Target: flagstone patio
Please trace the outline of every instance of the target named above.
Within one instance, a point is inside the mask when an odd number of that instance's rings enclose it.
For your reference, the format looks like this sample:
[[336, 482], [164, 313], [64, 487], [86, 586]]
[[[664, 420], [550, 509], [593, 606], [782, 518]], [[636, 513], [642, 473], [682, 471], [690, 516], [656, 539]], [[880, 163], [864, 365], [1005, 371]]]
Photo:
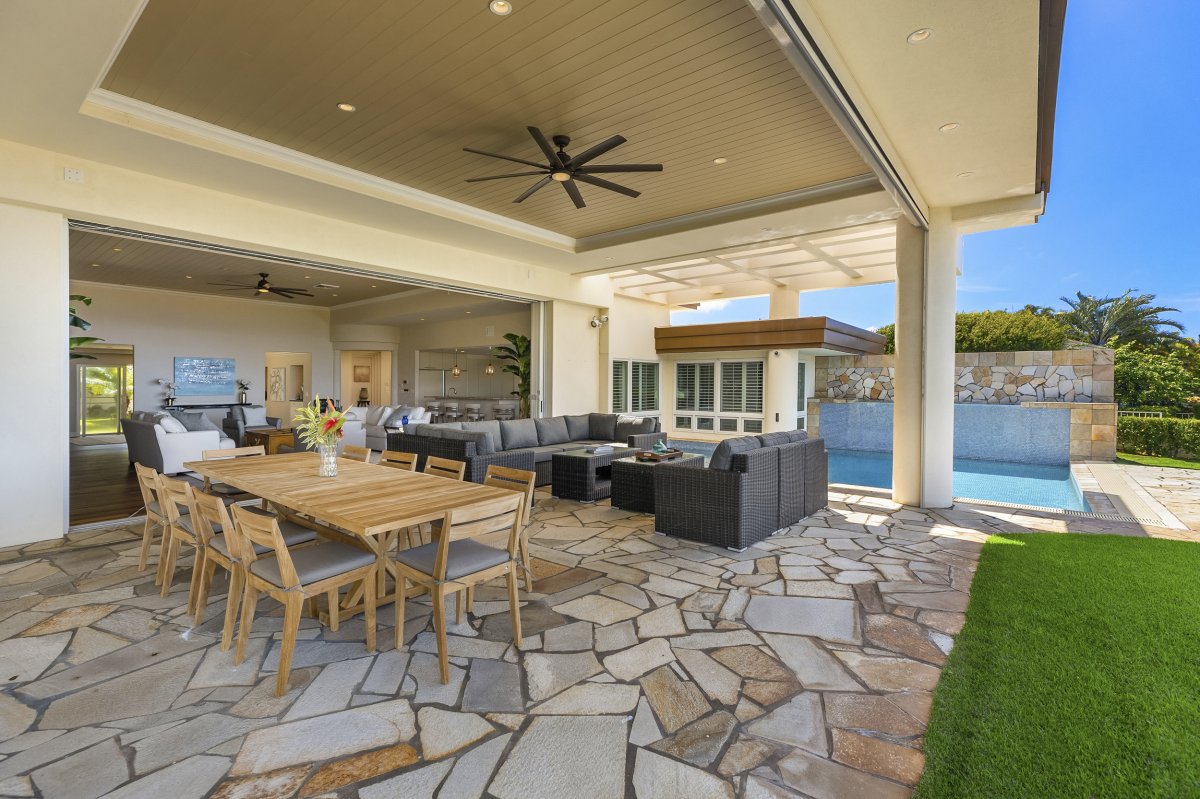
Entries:
[[[0, 551], [0, 795], [62, 799], [246, 797], [493, 797], [497, 799], [775, 797], [904, 797], [923, 770], [922, 742], [933, 689], [963, 618], [980, 545], [990, 533], [1068, 529], [1147, 534], [1127, 524], [966, 505], [937, 513], [898, 507], [882, 496], [834, 494], [830, 509], [741, 553], [654, 535], [651, 517], [539, 495], [531, 531], [537, 580], [532, 594], [522, 593], [523, 647], [511, 646], [506, 595], [501, 588], [481, 588], [472, 619], [450, 628], [451, 680], [440, 684], [428, 603], [409, 603], [406, 650], [390, 650], [393, 608], [380, 610], [380, 653], [365, 652], [361, 619], [344, 623], [336, 634], [305, 618], [287, 695], [273, 696], [280, 608], [263, 600], [246, 661], [240, 668], [217, 646], [223, 603], [219, 584], [205, 624], [191, 629], [184, 616], [188, 573], [181, 568], [170, 596], [160, 599], [151, 572], [137, 573], [137, 527], [78, 534], [68, 540]], [[1173, 489], [1188, 477], [1155, 475]]]

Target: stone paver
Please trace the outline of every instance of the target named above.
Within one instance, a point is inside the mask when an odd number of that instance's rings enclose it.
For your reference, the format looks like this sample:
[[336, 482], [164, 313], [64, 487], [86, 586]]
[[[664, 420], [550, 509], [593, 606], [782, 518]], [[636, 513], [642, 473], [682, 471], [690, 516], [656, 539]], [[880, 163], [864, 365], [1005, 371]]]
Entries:
[[9, 681], [0, 697], [0, 796], [112, 797], [362, 799], [410, 797], [752, 797], [764, 799], [908, 796], [923, 767], [922, 747], [937, 678], [962, 624], [980, 545], [992, 533], [1089, 529], [1200, 540], [1200, 476], [1147, 469], [1137, 474], [1145, 490], [1194, 527], [1186, 532], [1131, 527], [1126, 523], [966, 505], [934, 512], [898, 507], [882, 496], [832, 494], [829, 508], [739, 554], [653, 534], [653, 518], [539, 496], [529, 526], [536, 590], [521, 595], [525, 642], [513, 648], [503, 583], [479, 587], [476, 614], [450, 626], [450, 682], [441, 684], [428, 601], [409, 603], [409, 646], [392, 650], [392, 608], [381, 608], [377, 654], [362, 647], [362, 618], [345, 621], [336, 635], [305, 617], [286, 695], [273, 696], [282, 615], [276, 602], [261, 600], [245, 664], [237, 668], [218, 645], [223, 581], [215, 583], [208, 621], [192, 630], [184, 612], [191, 555], [184, 556], [170, 596], [160, 599], [151, 571], [137, 572], [138, 524], [0, 552], [0, 680]]

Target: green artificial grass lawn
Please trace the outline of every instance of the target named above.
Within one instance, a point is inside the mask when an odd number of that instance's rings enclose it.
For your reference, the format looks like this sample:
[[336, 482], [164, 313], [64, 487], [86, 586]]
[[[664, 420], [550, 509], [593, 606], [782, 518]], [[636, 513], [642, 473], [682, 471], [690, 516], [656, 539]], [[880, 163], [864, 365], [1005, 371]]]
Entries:
[[1013, 798], [1200, 797], [1200, 543], [1102, 535], [1026, 534], [991, 537], [984, 549], [972, 587], [966, 623], [956, 642], [937, 688], [925, 746], [928, 765], [915, 795], [919, 799]]
[[1162, 467], [1190, 469], [1200, 469], [1200, 460], [1193, 460], [1125, 453], [1121, 452], [1117, 456], [1117, 463], [1129, 463], [1139, 465]]

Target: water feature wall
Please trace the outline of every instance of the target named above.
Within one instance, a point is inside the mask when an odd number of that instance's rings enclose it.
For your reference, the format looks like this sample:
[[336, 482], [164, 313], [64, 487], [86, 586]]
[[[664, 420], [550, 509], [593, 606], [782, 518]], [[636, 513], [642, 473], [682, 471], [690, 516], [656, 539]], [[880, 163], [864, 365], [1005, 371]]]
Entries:
[[[1069, 406], [1058, 408], [981, 404], [955, 404], [955, 458], [1046, 465], [1067, 465], [1071, 459], [1071, 410]], [[819, 417], [819, 434], [825, 439], [827, 448], [886, 452], [891, 450], [893, 434], [893, 404], [889, 402], [821, 402]]]

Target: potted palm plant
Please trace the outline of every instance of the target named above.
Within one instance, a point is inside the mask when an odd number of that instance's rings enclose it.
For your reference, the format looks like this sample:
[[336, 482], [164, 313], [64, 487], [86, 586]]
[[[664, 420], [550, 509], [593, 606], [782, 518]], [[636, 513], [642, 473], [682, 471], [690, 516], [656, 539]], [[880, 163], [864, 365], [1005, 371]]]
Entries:
[[510, 393], [520, 400], [520, 416], [527, 419], [530, 415], [531, 363], [531, 343], [528, 336], [509, 332], [503, 336], [511, 345], [492, 348], [492, 356], [499, 360], [509, 362], [502, 366], [502, 371], [514, 375], [517, 379], [517, 389]]

